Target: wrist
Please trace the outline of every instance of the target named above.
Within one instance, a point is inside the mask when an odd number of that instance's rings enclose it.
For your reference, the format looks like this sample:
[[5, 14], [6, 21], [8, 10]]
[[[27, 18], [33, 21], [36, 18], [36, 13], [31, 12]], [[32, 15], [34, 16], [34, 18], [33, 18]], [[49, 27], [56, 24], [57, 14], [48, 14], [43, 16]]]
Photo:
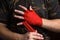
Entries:
[[42, 26], [43, 24], [43, 19], [41, 17], [37, 24], [38, 26]]
[[42, 26], [43, 28], [47, 28], [48, 24], [49, 26], [48, 22], [51, 21], [43, 18], [42, 21], [43, 21]]

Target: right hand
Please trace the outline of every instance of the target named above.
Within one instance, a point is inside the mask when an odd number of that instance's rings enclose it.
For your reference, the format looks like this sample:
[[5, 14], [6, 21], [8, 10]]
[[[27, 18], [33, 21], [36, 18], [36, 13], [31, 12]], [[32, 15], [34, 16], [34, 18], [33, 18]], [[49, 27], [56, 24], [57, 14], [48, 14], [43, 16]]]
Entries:
[[36, 39], [40, 40], [44, 40], [43, 35], [38, 33], [37, 34], [37, 30], [36, 32], [30, 32], [23, 35], [23, 37], [24, 35], [23, 40], [38, 40]]
[[40, 26], [38, 25], [42, 26], [42, 18], [36, 14], [36, 13], [32, 8], [30, 5], [29, 11], [26, 7], [20, 5], [18, 6], [26, 11], [17, 10], [16, 8], [15, 13], [16, 11], [19, 15], [20, 14], [24, 16], [15, 15], [13, 16], [19, 19], [22, 19], [26, 21], [30, 24], [33, 25], [35, 25]]

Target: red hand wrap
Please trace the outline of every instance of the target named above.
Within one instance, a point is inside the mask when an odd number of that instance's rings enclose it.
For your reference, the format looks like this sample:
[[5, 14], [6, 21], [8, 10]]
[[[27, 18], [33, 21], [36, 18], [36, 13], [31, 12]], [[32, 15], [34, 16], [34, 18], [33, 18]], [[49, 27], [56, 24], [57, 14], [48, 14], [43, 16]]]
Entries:
[[23, 13], [25, 13], [24, 16], [25, 20], [30, 24], [35, 25], [42, 25], [42, 18], [38, 16], [34, 10], [27, 10]]
[[23, 22], [24, 26], [27, 28], [29, 32], [35, 32], [35, 31], [27, 22]]

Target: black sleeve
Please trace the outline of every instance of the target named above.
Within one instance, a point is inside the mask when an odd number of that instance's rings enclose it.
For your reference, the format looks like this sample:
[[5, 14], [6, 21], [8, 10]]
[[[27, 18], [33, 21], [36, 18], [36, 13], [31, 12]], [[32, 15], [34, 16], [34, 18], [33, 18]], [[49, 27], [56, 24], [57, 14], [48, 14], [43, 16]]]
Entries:
[[6, 11], [6, 10], [5, 6], [6, 8], [5, 3], [1, 0], [0, 1], [0, 22], [6, 22], [7, 20], [7, 15], [8, 15]]

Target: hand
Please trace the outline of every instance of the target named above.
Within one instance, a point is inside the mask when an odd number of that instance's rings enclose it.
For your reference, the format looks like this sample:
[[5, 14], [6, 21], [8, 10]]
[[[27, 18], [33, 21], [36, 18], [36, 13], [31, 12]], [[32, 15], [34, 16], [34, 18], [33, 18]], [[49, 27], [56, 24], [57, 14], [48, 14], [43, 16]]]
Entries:
[[30, 10], [29, 10], [25, 7], [20, 5], [18, 6], [25, 10], [24, 12], [19, 10], [15, 10], [15, 12], [16, 12], [23, 15], [24, 16], [19, 16], [15, 15], [16, 18], [22, 19], [26, 20], [29, 24], [36, 25], [42, 25], [42, 18], [40, 18], [32, 8], [30, 5]]
[[36, 30], [35, 32], [31, 32], [27, 33], [24, 35], [24, 39], [22, 40], [37, 40], [37, 39], [41, 40], [45, 39], [42, 37], [44, 36], [38, 33], [37, 32]]

